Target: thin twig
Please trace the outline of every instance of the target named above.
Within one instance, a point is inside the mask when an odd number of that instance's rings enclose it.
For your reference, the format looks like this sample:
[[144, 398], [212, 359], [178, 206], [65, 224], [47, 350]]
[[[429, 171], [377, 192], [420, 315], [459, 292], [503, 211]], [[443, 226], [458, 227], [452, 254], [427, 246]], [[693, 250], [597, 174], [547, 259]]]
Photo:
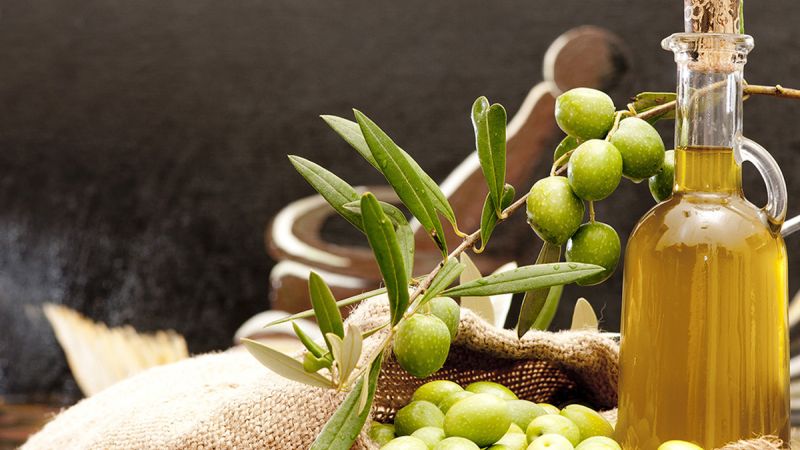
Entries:
[[573, 149], [566, 152], [553, 163], [550, 174], [552, 176], [556, 175], [556, 172], [559, 166], [566, 165], [566, 163], [569, 159], [573, 153], [575, 149]]
[[800, 89], [785, 88], [780, 85], [771, 86], [753, 85], [745, 85], [744, 90], [744, 95], [765, 95], [785, 98], [800, 99]]
[[[792, 99], [800, 99], [800, 89], [785, 88], [779, 85], [772, 86], [756, 85], [752, 85], [746, 84], [743, 89], [744, 96], [761, 95]], [[676, 101], [671, 101], [637, 114], [634, 116], [643, 119], [654, 117], [671, 110], [676, 107]]]

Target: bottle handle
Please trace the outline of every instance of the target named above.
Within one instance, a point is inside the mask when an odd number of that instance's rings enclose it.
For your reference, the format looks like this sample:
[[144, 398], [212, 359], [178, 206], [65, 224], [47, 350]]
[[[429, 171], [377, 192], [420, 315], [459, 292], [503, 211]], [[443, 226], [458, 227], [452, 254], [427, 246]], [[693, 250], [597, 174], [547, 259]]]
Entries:
[[741, 136], [739, 140], [738, 159], [751, 162], [762, 176], [767, 188], [767, 203], [762, 209], [767, 217], [770, 228], [774, 232], [780, 231], [781, 235], [786, 236], [800, 229], [800, 215], [785, 222], [787, 209], [787, 201], [788, 195], [785, 180], [778, 164], [769, 152], [757, 143], [745, 137]]

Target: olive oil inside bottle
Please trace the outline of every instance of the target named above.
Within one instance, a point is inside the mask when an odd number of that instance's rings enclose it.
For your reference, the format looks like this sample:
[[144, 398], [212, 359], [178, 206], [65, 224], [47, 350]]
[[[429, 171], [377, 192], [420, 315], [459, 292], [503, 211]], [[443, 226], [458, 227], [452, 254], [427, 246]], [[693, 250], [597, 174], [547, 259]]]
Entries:
[[707, 448], [718, 448], [729, 442], [761, 435], [776, 435], [788, 443], [789, 423], [786, 250], [782, 237], [771, 232], [763, 213], [741, 195], [741, 171], [730, 148], [691, 147], [676, 149], [676, 186], [672, 197], [652, 209], [639, 221], [628, 242], [625, 255], [619, 416], [616, 436], [625, 449], [655, 449], [666, 440], [683, 439]]

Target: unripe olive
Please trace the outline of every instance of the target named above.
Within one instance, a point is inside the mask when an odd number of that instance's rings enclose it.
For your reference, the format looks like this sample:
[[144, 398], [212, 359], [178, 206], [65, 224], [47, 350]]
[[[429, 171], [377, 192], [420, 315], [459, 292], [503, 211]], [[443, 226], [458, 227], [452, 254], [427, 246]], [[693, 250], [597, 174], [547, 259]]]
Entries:
[[618, 128], [611, 137], [610, 141], [620, 152], [623, 162], [623, 175], [634, 180], [640, 180], [648, 178], [656, 174], [661, 168], [664, 161], [665, 147], [663, 141], [655, 128], [647, 122], [634, 116], [621, 121]]
[[468, 391], [460, 391], [451, 393], [444, 397], [437, 405], [443, 413], [447, 413], [450, 408], [459, 401], [465, 398], [476, 394]]
[[442, 320], [447, 326], [450, 332], [451, 340], [457, 335], [460, 319], [460, 307], [456, 301], [448, 297], [437, 297], [432, 299], [427, 303], [431, 313]]
[[526, 431], [527, 438], [531, 443], [539, 437], [548, 434], [557, 434], [564, 437], [574, 446], [580, 442], [580, 431], [576, 425], [569, 419], [559, 415], [547, 414], [535, 418], [529, 425]]
[[410, 435], [417, 430], [424, 427], [433, 427], [442, 428], [444, 423], [444, 414], [432, 403], [425, 401], [414, 401], [397, 411], [394, 423], [395, 431], [398, 436]]
[[594, 410], [583, 405], [575, 404], [571, 404], [561, 410], [560, 415], [570, 419], [580, 430], [582, 441], [595, 436], [610, 437], [614, 430], [610, 423], [604, 417]]
[[522, 430], [525, 430], [531, 421], [537, 417], [548, 413], [543, 408], [532, 402], [525, 400], [509, 400], [507, 404], [512, 421], [515, 424]]
[[478, 381], [470, 384], [465, 387], [465, 390], [476, 394], [480, 393], [493, 395], [504, 400], [517, 400], [518, 398], [516, 394], [504, 385], [498, 383], [487, 381]]
[[619, 184], [622, 176], [623, 161], [619, 151], [610, 143], [603, 140], [594, 139], [581, 144], [573, 153], [568, 164], [568, 178], [570, 185], [577, 196], [588, 201], [602, 200], [612, 194]]
[[[566, 136], [559, 144], [556, 148], [554, 152], [553, 158], [554, 162], [558, 161], [564, 154], [575, 149], [580, 145], [582, 141], [576, 137], [570, 136]], [[560, 166], [564, 165], [569, 161], [568, 160], [558, 165]]]
[[575, 194], [569, 184], [567, 178], [558, 176], [551, 176], [537, 181], [531, 189], [527, 201], [527, 212], [528, 222], [537, 235], [543, 240], [556, 245], [563, 245], [578, 228], [583, 220], [585, 209], [583, 201]]
[[456, 383], [448, 380], [434, 380], [426, 383], [416, 389], [412, 396], [412, 401], [417, 401], [422, 400], [430, 402], [437, 405], [452, 393], [464, 391], [462, 387]]
[[381, 447], [381, 450], [428, 450], [427, 444], [423, 441], [415, 437], [409, 436], [403, 436], [394, 439], [385, 445]]
[[415, 314], [399, 324], [394, 340], [393, 351], [400, 366], [412, 375], [421, 378], [428, 377], [442, 367], [448, 355], [451, 340], [450, 331], [445, 323], [435, 315], [421, 314]]
[[660, 171], [656, 174], [649, 178], [648, 182], [650, 191], [654, 199], [658, 202], [668, 199], [672, 194], [675, 181], [675, 161], [674, 150], [665, 151], [664, 162]]
[[432, 450], [480, 450], [480, 447], [473, 442], [467, 439], [459, 437], [448, 437], [435, 445]]
[[418, 429], [412, 433], [412, 436], [417, 438], [421, 440], [427, 444], [428, 448], [432, 448], [439, 442], [443, 440], [446, 436], [444, 430], [440, 428], [436, 427], [424, 427]]
[[395, 434], [395, 429], [393, 424], [384, 424], [377, 422], [373, 422], [368, 433], [370, 439], [380, 446], [383, 446], [396, 437]]
[[566, 245], [565, 257], [568, 262], [594, 264], [603, 267], [604, 271], [578, 281], [577, 284], [585, 286], [598, 284], [606, 280], [614, 273], [620, 258], [621, 246], [619, 237], [614, 229], [605, 223], [597, 222], [592, 222], [581, 225]]
[[454, 404], [445, 415], [444, 430], [448, 436], [457, 436], [469, 439], [479, 446], [484, 447], [497, 442], [506, 432], [509, 428], [511, 421], [505, 401], [491, 394], [474, 394]]
[[574, 88], [560, 95], [556, 101], [555, 116], [558, 126], [568, 135], [583, 139], [589, 139], [604, 138], [613, 125], [614, 121], [615, 108], [612, 99], [606, 94], [598, 90], [587, 88]]

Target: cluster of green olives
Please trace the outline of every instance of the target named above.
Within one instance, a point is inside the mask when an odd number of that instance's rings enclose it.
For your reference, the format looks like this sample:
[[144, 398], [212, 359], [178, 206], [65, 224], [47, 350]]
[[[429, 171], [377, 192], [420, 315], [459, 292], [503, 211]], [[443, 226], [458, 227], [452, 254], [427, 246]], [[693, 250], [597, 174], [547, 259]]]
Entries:
[[[585, 202], [593, 202], [605, 199], [615, 191], [623, 177], [639, 182], [649, 178], [650, 189], [658, 202], [671, 195], [674, 166], [671, 152], [667, 152], [659, 134], [651, 124], [624, 111], [617, 112], [611, 98], [601, 91], [587, 88], [575, 88], [560, 95], [556, 100], [555, 116], [557, 124], [567, 135], [555, 150], [553, 174], [534, 184], [527, 199], [528, 222], [539, 237], [550, 244], [566, 246], [565, 257], [567, 261], [594, 264], [604, 267], [604, 271], [577, 284], [592, 285], [603, 282], [613, 274], [620, 258], [621, 246], [619, 236], [611, 226], [595, 220], [592, 207], [589, 221], [584, 224]], [[558, 169], [566, 164], [567, 177], [557, 176]]]
[[410, 403], [396, 413], [394, 424], [372, 423], [368, 436], [385, 450], [478, 450], [482, 448], [492, 450], [619, 450], [620, 446], [611, 437], [613, 428], [603, 416], [588, 407], [576, 404], [569, 405], [560, 410], [552, 405], [521, 400], [509, 389], [501, 384], [485, 381], [474, 382], [463, 388], [454, 381], [438, 380], [425, 383], [414, 392]]
[[448, 297], [436, 297], [421, 306], [421, 310], [399, 324], [393, 342], [393, 352], [397, 361], [402, 368], [412, 375], [419, 378], [426, 378], [442, 367], [448, 355], [451, 342], [457, 333], [460, 320], [460, 307], [456, 301]]

